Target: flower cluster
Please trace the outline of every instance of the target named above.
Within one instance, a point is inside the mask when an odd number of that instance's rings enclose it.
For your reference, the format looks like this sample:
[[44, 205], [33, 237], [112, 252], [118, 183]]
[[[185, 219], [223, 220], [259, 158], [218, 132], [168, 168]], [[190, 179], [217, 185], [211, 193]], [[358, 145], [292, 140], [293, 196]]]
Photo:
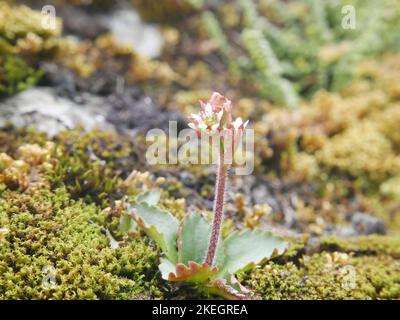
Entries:
[[216, 92], [214, 92], [207, 104], [200, 100], [200, 112], [196, 114], [192, 114], [188, 117], [189, 121], [189, 127], [195, 130], [199, 136], [203, 133], [209, 136], [220, 135], [224, 141], [232, 144], [232, 150], [235, 150], [239, 144], [242, 138], [243, 132], [247, 125], [248, 121], [245, 122], [239, 117], [233, 121], [232, 112], [232, 102], [227, 98]]

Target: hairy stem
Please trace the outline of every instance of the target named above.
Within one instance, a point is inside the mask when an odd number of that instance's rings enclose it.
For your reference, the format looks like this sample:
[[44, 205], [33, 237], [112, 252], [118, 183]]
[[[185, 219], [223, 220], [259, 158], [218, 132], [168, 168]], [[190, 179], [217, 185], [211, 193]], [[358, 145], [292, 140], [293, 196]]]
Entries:
[[215, 191], [216, 193], [214, 203], [212, 229], [209, 242], [207, 253], [204, 262], [211, 266], [213, 264], [215, 257], [220, 236], [221, 232], [221, 227], [223, 219], [224, 202], [226, 187], [226, 181], [227, 177], [228, 165], [224, 164], [224, 160], [222, 154], [219, 160], [217, 175]]

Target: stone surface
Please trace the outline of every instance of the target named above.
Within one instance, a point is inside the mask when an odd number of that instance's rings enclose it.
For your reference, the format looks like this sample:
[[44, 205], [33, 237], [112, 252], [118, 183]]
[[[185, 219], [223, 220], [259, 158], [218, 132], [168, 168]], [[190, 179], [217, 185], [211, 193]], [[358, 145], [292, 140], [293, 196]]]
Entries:
[[386, 233], [386, 229], [384, 223], [381, 219], [378, 218], [365, 213], [360, 212], [356, 212], [352, 217], [351, 220], [353, 227], [357, 232], [357, 233], [361, 235], [380, 234], [384, 234]]
[[80, 125], [87, 130], [98, 128], [105, 130], [113, 130], [113, 126], [106, 122], [106, 117], [111, 107], [105, 103], [104, 99], [88, 94], [84, 94], [84, 105], [79, 104], [63, 97], [59, 97], [54, 89], [42, 87], [27, 90], [3, 101], [0, 101], [0, 127], [4, 127], [7, 123], [11, 123], [17, 127], [30, 127], [47, 133], [51, 136], [56, 135], [60, 130], [70, 129]]
[[102, 16], [103, 25], [106, 25], [117, 39], [122, 43], [130, 46], [134, 48], [134, 50], [146, 57], [153, 58], [160, 56], [162, 50], [163, 40], [162, 36], [157, 26], [143, 22], [137, 12], [133, 9], [127, 10], [118, 10], [107, 15]]

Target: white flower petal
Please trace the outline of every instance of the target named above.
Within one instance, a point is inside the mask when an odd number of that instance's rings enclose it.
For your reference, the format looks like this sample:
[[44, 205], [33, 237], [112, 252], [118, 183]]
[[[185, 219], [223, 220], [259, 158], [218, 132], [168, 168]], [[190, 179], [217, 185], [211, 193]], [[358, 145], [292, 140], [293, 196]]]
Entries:
[[206, 117], [212, 117], [213, 113], [212, 106], [210, 103], [207, 103], [205, 109], [205, 113]]
[[221, 111], [217, 113], [217, 116], [219, 122], [222, 118], [224, 112], [222, 109]]
[[234, 126], [235, 130], [238, 130], [243, 123], [242, 119], [239, 116], [233, 123], [233, 128]]
[[207, 129], [207, 125], [204, 123], [199, 123], [198, 126], [199, 129]]
[[198, 114], [192, 114], [191, 113], [190, 118], [198, 122], [201, 122], [202, 119], [200, 115]]

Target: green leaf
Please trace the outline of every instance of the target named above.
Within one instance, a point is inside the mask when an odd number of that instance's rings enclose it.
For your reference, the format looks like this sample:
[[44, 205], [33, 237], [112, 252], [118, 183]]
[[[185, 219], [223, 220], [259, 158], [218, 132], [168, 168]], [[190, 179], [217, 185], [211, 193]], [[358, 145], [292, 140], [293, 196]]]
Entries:
[[248, 292], [245, 293], [241, 291], [236, 289], [232, 286], [227, 283], [226, 279], [219, 278], [215, 280], [208, 283], [202, 287], [201, 288], [203, 291], [209, 294], [217, 295], [223, 297], [224, 299], [235, 300], [243, 300], [247, 299], [247, 294]]
[[133, 219], [131, 215], [127, 213], [126, 213], [120, 216], [119, 231], [125, 234], [136, 231], [137, 229], [137, 224]]
[[201, 264], [191, 261], [186, 266], [182, 263], [175, 264], [165, 258], [161, 258], [161, 262], [159, 266], [163, 279], [174, 282], [184, 282], [194, 284], [199, 289], [206, 293], [211, 294], [218, 295], [231, 300], [237, 300], [246, 299], [248, 291], [244, 292], [241, 291], [242, 286], [240, 286], [238, 290], [228, 283], [225, 279], [219, 278], [215, 279], [218, 269], [205, 264]]
[[[124, 213], [120, 218], [119, 230], [124, 234], [125, 234], [136, 231], [137, 229], [137, 224], [133, 219], [130, 213], [134, 207], [135, 209], [136, 207], [135, 203], [134, 205], [130, 206], [128, 211], [125, 215]], [[159, 201], [161, 196], [161, 192], [158, 190], [153, 190], [146, 192], [142, 193], [136, 197], [135, 202], [136, 203], [138, 203], [143, 202], [148, 204], [149, 205], [156, 205]]]
[[174, 263], [165, 258], [161, 258], [160, 260], [159, 269], [161, 272], [162, 278], [166, 280], [170, 279], [169, 278], [170, 273], [175, 273], [176, 269], [176, 267]]
[[[215, 277], [218, 271], [218, 269], [207, 264], [200, 264], [193, 261], [190, 261], [186, 267], [183, 263], [176, 264], [173, 271], [171, 271], [172, 266], [173, 266], [171, 262], [167, 262], [163, 261], [159, 267], [162, 272], [166, 275], [168, 280], [174, 282], [186, 282], [195, 284], [203, 286], [211, 283], [211, 279]], [[168, 274], [165, 273], [168, 272]]]
[[144, 202], [148, 204], [149, 205], [157, 205], [160, 199], [161, 195], [161, 194], [160, 190], [159, 190], [153, 189], [155, 190], [148, 191], [140, 194], [135, 200], [137, 203]]
[[224, 240], [223, 245], [225, 257], [223, 265], [218, 274], [222, 277], [226, 279], [231, 275], [239, 271], [243, 271], [247, 270], [253, 266], [260, 263], [269, 258], [276, 255], [281, 254], [286, 250], [287, 244], [279, 238], [266, 231], [258, 230], [246, 230], [241, 232], [234, 232]]
[[195, 212], [190, 214], [186, 216], [180, 228], [178, 238], [179, 261], [188, 266], [188, 261], [193, 261], [198, 263], [202, 263], [204, 258], [206, 254], [210, 233], [210, 226], [206, 219], [199, 213]]
[[137, 223], [146, 233], [149, 236], [158, 244], [169, 260], [174, 263], [177, 263], [177, 250], [178, 224], [178, 220], [168, 212], [157, 207], [149, 205], [144, 202], [135, 204], [135, 209], [133, 213], [133, 217]]

